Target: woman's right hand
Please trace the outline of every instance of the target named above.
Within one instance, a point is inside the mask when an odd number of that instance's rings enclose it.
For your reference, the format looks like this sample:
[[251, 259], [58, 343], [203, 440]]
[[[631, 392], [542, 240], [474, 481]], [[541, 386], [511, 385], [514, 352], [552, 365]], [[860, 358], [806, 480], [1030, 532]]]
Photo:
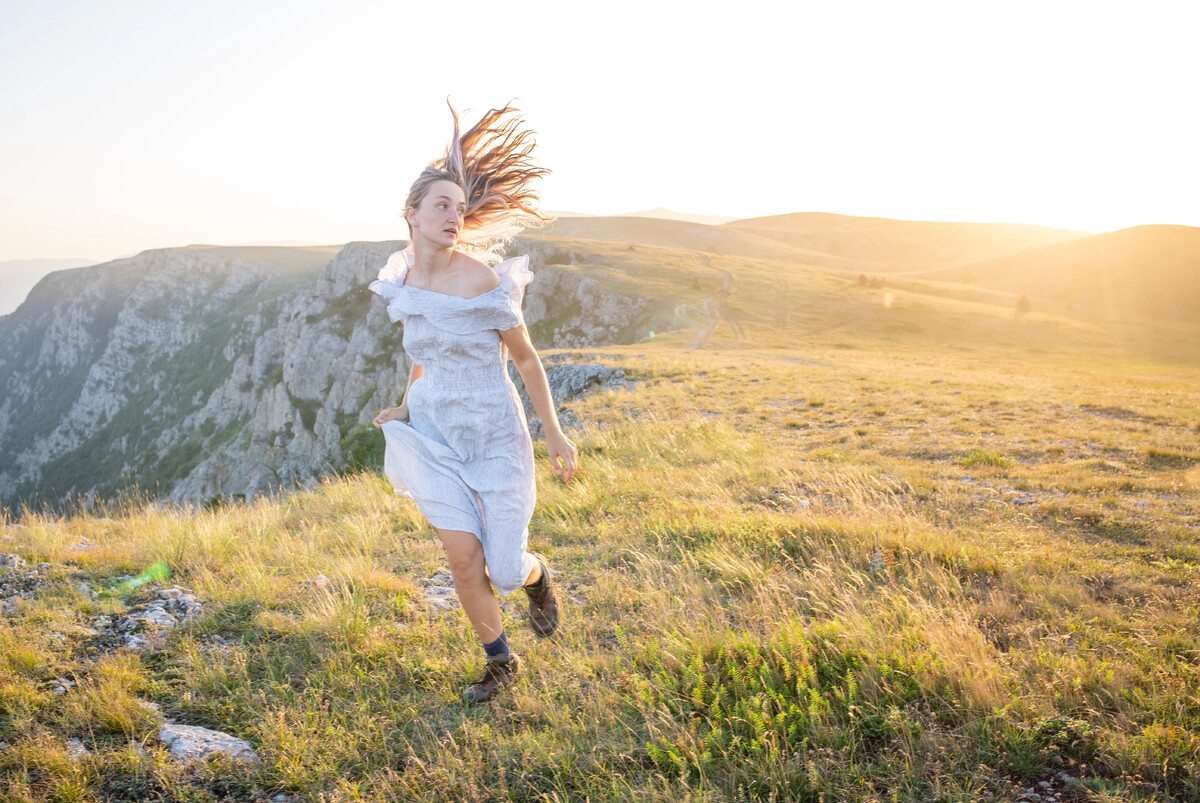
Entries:
[[373, 419], [372, 423], [375, 428], [380, 429], [385, 422], [393, 420], [405, 421], [409, 419], [409, 412], [406, 402], [397, 407], [385, 408]]

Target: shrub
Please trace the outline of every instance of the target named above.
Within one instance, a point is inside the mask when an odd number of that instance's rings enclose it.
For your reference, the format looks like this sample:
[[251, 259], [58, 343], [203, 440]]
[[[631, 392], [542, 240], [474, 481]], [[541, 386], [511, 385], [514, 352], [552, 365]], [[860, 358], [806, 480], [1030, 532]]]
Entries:
[[368, 469], [377, 469], [382, 468], [385, 448], [385, 442], [382, 434], [369, 424], [357, 423], [340, 441], [340, 445], [347, 458], [347, 471], [360, 471]]

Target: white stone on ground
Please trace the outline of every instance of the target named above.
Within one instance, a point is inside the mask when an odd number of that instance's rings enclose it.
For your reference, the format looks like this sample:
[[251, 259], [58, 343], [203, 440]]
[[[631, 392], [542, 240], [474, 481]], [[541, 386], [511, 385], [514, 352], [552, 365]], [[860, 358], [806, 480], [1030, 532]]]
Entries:
[[178, 623], [176, 619], [167, 612], [164, 608], [153, 605], [152, 604], [134, 618], [139, 621], [150, 623], [163, 628], [170, 628], [175, 627]]
[[167, 745], [174, 757], [184, 760], [208, 757], [216, 753], [223, 753], [233, 758], [253, 762], [259, 762], [258, 755], [249, 742], [221, 732], [198, 726], [167, 723], [160, 728], [158, 738]]
[[439, 570], [431, 577], [420, 582], [425, 586], [423, 594], [426, 603], [435, 610], [447, 610], [457, 608], [460, 604], [457, 598], [452, 576], [448, 570]]

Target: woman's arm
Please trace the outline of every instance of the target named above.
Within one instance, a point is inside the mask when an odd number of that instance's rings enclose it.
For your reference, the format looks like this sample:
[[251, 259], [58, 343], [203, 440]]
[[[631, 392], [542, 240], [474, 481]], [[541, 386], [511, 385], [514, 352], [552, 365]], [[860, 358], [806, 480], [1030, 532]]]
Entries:
[[408, 399], [408, 394], [413, 383], [422, 376], [423, 370], [420, 365], [413, 363], [410, 369], [409, 377], [400, 405], [380, 411], [371, 423], [378, 429], [384, 423], [391, 420], [408, 420], [409, 416]]
[[411, 365], [409, 377], [404, 394], [401, 400], [403, 406], [407, 407], [408, 392], [415, 381], [423, 375], [423, 367], [415, 363], [414, 363]]
[[517, 327], [500, 332], [501, 340], [507, 348], [522, 379], [534, 408], [542, 423], [549, 456], [555, 473], [561, 475], [565, 481], [569, 481], [575, 472], [577, 463], [577, 450], [575, 445], [562, 431], [556, 413], [545, 370], [529, 338], [526, 328], [523, 323]]

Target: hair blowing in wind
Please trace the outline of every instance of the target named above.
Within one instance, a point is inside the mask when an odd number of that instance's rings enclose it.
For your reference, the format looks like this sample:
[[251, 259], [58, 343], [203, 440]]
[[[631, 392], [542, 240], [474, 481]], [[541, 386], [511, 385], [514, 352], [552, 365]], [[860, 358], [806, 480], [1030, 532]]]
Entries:
[[433, 182], [444, 179], [453, 181], [463, 188], [467, 201], [461, 242], [472, 248], [494, 253], [514, 238], [523, 228], [546, 223], [553, 218], [538, 209], [539, 196], [531, 185], [552, 171], [535, 164], [531, 157], [535, 144], [532, 131], [526, 128], [518, 110], [507, 104], [502, 108], [490, 110], [461, 137], [458, 113], [450, 106], [454, 122], [453, 136], [444, 156], [427, 166], [412, 186], [406, 206], [417, 206]]

